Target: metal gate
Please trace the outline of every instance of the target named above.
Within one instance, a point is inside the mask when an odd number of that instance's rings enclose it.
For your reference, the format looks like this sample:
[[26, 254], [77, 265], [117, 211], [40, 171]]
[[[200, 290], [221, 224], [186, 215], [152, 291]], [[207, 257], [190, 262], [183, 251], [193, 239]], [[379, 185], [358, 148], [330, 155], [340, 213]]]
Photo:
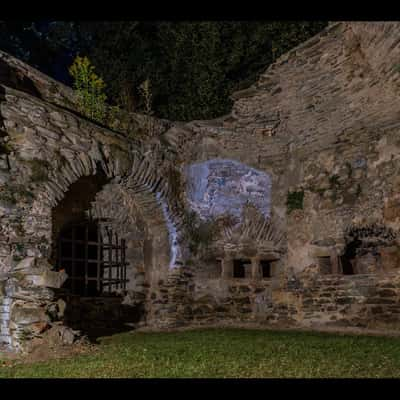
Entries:
[[57, 270], [64, 269], [69, 277], [63, 287], [71, 294], [90, 297], [99, 296], [108, 293], [118, 294], [125, 290], [127, 281], [126, 276], [126, 245], [124, 239], [119, 239], [118, 234], [113, 231], [106, 221], [92, 220], [86, 220], [71, 224], [64, 228], [59, 235], [57, 255]]

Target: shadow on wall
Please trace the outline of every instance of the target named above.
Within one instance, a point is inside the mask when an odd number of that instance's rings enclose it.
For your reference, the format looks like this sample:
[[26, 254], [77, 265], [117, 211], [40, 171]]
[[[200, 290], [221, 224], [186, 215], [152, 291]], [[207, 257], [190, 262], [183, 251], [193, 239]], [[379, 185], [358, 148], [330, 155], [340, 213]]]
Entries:
[[41, 99], [42, 97], [39, 91], [32, 80], [30, 79], [21, 72], [11, 66], [2, 60], [0, 60], [0, 84], [10, 87], [17, 90], [25, 92], [33, 96], [37, 97]]
[[[7, 134], [4, 130], [5, 128], [4, 123], [4, 119], [1, 113], [1, 109], [0, 112], [0, 136], [2, 137], [7, 135]], [[0, 105], [5, 99], [5, 91], [4, 87], [0, 86]], [[0, 80], [0, 84], [2, 83]]]

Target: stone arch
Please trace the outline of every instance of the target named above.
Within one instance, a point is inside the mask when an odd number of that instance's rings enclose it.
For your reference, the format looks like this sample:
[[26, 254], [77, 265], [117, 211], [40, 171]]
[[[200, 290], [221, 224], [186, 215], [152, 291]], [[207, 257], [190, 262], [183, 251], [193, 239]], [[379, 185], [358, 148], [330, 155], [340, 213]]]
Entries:
[[[58, 282], [58, 272], [50, 272], [53, 266], [47, 261], [51, 253], [52, 233], [52, 210], [63, 198], [71, 185], [83, 176], [90, 177], [103, 171], [109, 180], [122, 190], [127, 203], [131, 200], [137, 204], [145, 219], [158, 219], [168, 238], [169, 257], [166, 273], [173, 276], [181, 274], [180, 268], [172, 268], [180, 264], [179, 240], [182, 228], [183, 207], [167, 172], [172, 166], [172, 161], [164, 156], [163, 149], [153, 150], [153, 144], [139, 142], [95, 124], [71, 112], [21, 92], [6, 88], [5, 101], [1, 101], [3, 124], [9, 134], [9, 141], [12, 151], [8, 160], [10, 172], [3, 193], [14, 201], [7, 206], [10, 210], [4, 218], [6, 222], [1, 233], [5, 239], [2, 245], [5, 254], [1, 259], [0, 271], [7, 274], [7, 296], [6, 301], [10, 301], [10, 314], [8, 318], [6, 338], [14, 348], [24, 347], [25, 330], [35, 331], [38, 325], [28, 323], [21, 312], [34, 309], [44, 327], [49, 321], [45, 312], [46, 307], [53, 307], [54, 292], [46, 277], [51, 276]], [[121, 201], [121, 208], [126, 208]], [[163, 284], [156, 282], [155, 286]]]
[[48, 220], [52, 209], [61, 201], [71, 185], [75, 183], [82, 177], [95, 176], [100, 173], [104, 173], [108, 177], [108, 182], [118, 188], [121, 199], [121, 212], [129, 213], [132, 204], [139, 208], [145, 219], [156, 221], [159, 226], [166, 230], [169, 238], [170, 259], [169, 266], [174, 267], [180, 256], [178, 244], [181, 222], [181, 208], [177, 199], [172, 195], [169, 183], [162, 173], [157, 171], [151, 158], [143, 155], [136, 149], [132, 151], [124, 151], [119, 147], [92, 141], [91, 146], [88, 152], [66, 152], [61, 147], [59, 158], [55, 169], [49, 171], [48, 181], [39, 184], [35, 194], [35, 199], [32, 209], [43, 218]]
[[339, 271], [346, 275], [384, 272], [392, 272], [396, 270], [398, 263], [400, 254], [400, 250], [397, 242], [398, 238], [398, 232], [383, 224], [376, 222], [362, 225], [358, 224], [351, 224], [346, 227], [344, 231], [344, 246], [339, 257]]
[[[73, 151], [60, 145], [51, 163], [46, 156], [41, 159], [36, 158], [35, 163], [45, 163], [51, 165], [47, 172], [47, 179], [37, 183], [33, 195], [33, 200], [26, 217], [23, 221], [26, 236], [31, 238], [31, 253], [36, 263], [49, 259], [52, 244], [55, 239], [52, 235], [52, 211], [62, 200], [73, 185], [83, 178], [93, 178], [103, 173], [107, 181], [102, 183], [98, 195], [106, 186], [108, 192], [112, 194], [114, 206], [108, 216], [115, 221], [129, 221], [129, 226], [133, 227], [139, 214], [146, 223], [148, 230], [154, 232], [158, 230], [159, 234], [153, 236], [152, 244], [156, 262], [153, 262], [153, 273], [150, 278], [151, 282], [145, 282], [152, 287], [156, 287], [161, 278], [165, 280], [175, 266], [179, 265], [179, 260], [180, 208], [179, 199], [175, 198], [166, 174], [163, 174], [164, 169], [158, 170], [151, 156], [142, 154], [141, 149], [133, 147], [127, 140], [126, 146], [128, 150], [122, 148], [123, 142], [116, 145], [93, 140], [84, 143], [88, 146], [86, 151]], [[135, 275], [135, 285], [125, 298], [127, 302], [136, 303], [140, 300], [142, 306], [147, 307], [147, 290], [143, 289], [143, 270], [135, 268], [130, 272]], [[96, 197], [90, 211], [101, 217], [101, 201]], [[19, 333], [18, 329], [12, 331], [11, 335], [17, 339]], [[138, 289], [136, 285], [139, 280], [142, 287]], [[157, 274], [158, 267], [163, 270]], [[160, 253], [166, 256], [163, 260]], [[20, 305], [15, 303], [17, 310]], [[161, 166], [166, 169], [168, 165]]]

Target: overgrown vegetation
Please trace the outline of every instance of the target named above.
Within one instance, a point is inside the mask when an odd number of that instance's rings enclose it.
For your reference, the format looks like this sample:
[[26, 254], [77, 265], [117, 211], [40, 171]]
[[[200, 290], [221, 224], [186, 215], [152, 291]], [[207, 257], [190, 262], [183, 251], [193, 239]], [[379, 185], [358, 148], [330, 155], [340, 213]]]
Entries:
[[94, 72], [94, 67], [86, 56], [84, 57], [77, 56], [68, 70], [73, 78], [73, 87], [74, 87], [77, 99], [77, 105], [80, 112], [84, 115], [98, 122], [103, 123], [105, 122], [107, 112], [106, 101], [107, 97], [104, 92], [105, 84], [103, 80]]
[[[210, 119], [227, 113], [232, 105], [229, 96], [233, 91], [247, 88], [266, 67], [286, 51], [307, 39], [325, 26], [325, 22], [253, 21], [208, 21], [186, 22], [149, 22], [126, 21], [122, 22], [101, 22], [93, 28], [93, 37], [97, 44], [91, 48], [88, 54], [99, 69], [109, 85], [108, 94], [110, 98], [116, 97], [123, 86], [128, 82], [134, 86], [148, 78], [152, 81], [153, 101], [153, 109], [158, 117], [177, 120]], [[138, 89], [134, 92], [139, 109], [145, 110], [145, 102]], [[110, 57], [111, 53], [117, 56], [124, 53], [125, 57]]]
[[284, 332], [237, 329], [205, 329], [182, 332], [144, 333], [135, 332], [126, 333], [103, 339], [99, 348], [95, 351], [65, 359], [25, 364], [7, 361], [0, 362], [0, 377], [9, 378], [179, 378], [189, 377], [198, 378], [382, 378], [400, 378], [400, 338], [376, 337], [298, 332]]
[[143, 98], [145, 103], [144, 113], [145, 119], [141, 132], [137, 121], [133, 119], [134, 107], [134, 103], [129, 87], [122, 88], [116, 104], [111, 105], [106, 102], [107, 97], [104, 91], [106, 85], [101, 77], [94, 73], [94, 68], [87, 56], [83, 57], [77, 56], [69, 69], [70, 73], [74, 80], [73, 85], [76, 94], [78, 110], [84, 115], [93, 120], [108, 126], [113, 129], [126, 134], [128, 136], [135, 136], [143, 134], [147, 136], [154, 136], [155, 132], [155, 122], [152, 116], [153, 112], [152, 107], [152, 94], [150, 82], [147, 78], [139, 87], [140, 94]]
[[66, 71], [76, 54], [86, 54], [96, 67], [96, 71], [107, 83], [106, 94], [112, 104], [117, 105], [122, 91], [128, 88], [137, 110], [141, 113], [145, 108], [145, 101], [140, 95], [139, 84], [149, 78], [152, 88], [152, 104], [155, 116], [172, 120], [210, 119], [228, 113], [231, 106], [229, 95], [234, 91], [246, 88], [256, 80], [259, 74], [282, 54], [311, 37], [327, 25], [327, 21], [251, 21], [89, 21], [0, 21], [0, 48], [18, 57], [68, 85], [73, 84]]
[[302, 190], [300, 191], [296, 191], [288, 192], [287, 196], [287, 200], [286, 204], [287, 208], [287, 213], [289, 214], [294, 210], [299, 209], [303, 209], [304, 191]]
[[152, 93], [151, 88], [150, 81], [148, 78], [139, 86], [140, 94], [144, 101], [144, 113], [146, 117], [146, 130], [149, 136], [154, 136], [155, 132], [155, 122], [153, 118], [152, 119], [153, 114], [152, 103]]
[[3, 143], [5, 142], [1, 143], [0, 144], [0, 155], [8, 155], [12, 152], [12, 148], [10, 144], [8, 143]]
[[137, 122], [133, 120], [132, 112], [135, 112], [135, 105], [131, 89], [128, 85], [123, 87], [117, 99], [115, 104], [109, 106], [107, 116], [107, 125], [113, 129], [120, 132], [125, 133], [128, 137], [134, 135], [136, 136], [142, 133], [138, 131]]

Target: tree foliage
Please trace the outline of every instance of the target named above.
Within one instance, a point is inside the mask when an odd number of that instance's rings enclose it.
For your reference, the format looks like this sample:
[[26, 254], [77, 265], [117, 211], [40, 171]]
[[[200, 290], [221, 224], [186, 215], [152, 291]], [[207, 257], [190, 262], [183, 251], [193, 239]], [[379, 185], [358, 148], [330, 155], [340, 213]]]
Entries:
[[[250, 85], [267, 66], [283, 53], [310, 37], [324, 27], [325, 23], [315, 22], [246, 22], [230, 21], [180, 22], [136, 22], [124, 21], [98, 23], [92, 30], [95, 44], [89, 53], [93, 61], [99, 68], [106, 81], [110, 82], [108, 93], [112, 99], [117, 96], [123, 85], [128, 84], [133, 87], [148, 78], [152, 81], [153, 107], [157, 116], [175, 120], [207, 119], [217, 117], [229, 112], [231, 105], [229, 94]], [[139, 108], [145, 108], [137, 90], [133, 93], [136, 97]]]
[[194, 22], [102, 21], [72, 21], [22, 22], [12, 23], [0, 21], [0, 47], [16, 55], [56, 78], [72, 84], [61, 72], [67, 69], [76, 54], [86, 54], [107, 84], [106, 93], [113, 105], [121, 104], [121, 95], [139, 111], [146, 111], [145, 99], [140, 94], [139, 85], [147, 79], [151, 82], [152, 106], [155, 116], [175, 120], [210, 119], [228, 113], [232, 104], [228, 97], [232, 92], [247, 87], [257, 79], [258, 75], [282, 54], [312, 36], [326, 26], [327, 22], [275, 21], [198, 21]]
[[106, 101], [107, 97], [104, 92], [105, 84], [103, 80], [94, 72], [94, 67], [86, 56], [84, 57], [77, 56], [69, 69], [69, 71], [74, 80], [73, 85], [77, 98], [77, 104], [80, 112], [90, 118], [101, 123], [104, 123], [107, 113]]

